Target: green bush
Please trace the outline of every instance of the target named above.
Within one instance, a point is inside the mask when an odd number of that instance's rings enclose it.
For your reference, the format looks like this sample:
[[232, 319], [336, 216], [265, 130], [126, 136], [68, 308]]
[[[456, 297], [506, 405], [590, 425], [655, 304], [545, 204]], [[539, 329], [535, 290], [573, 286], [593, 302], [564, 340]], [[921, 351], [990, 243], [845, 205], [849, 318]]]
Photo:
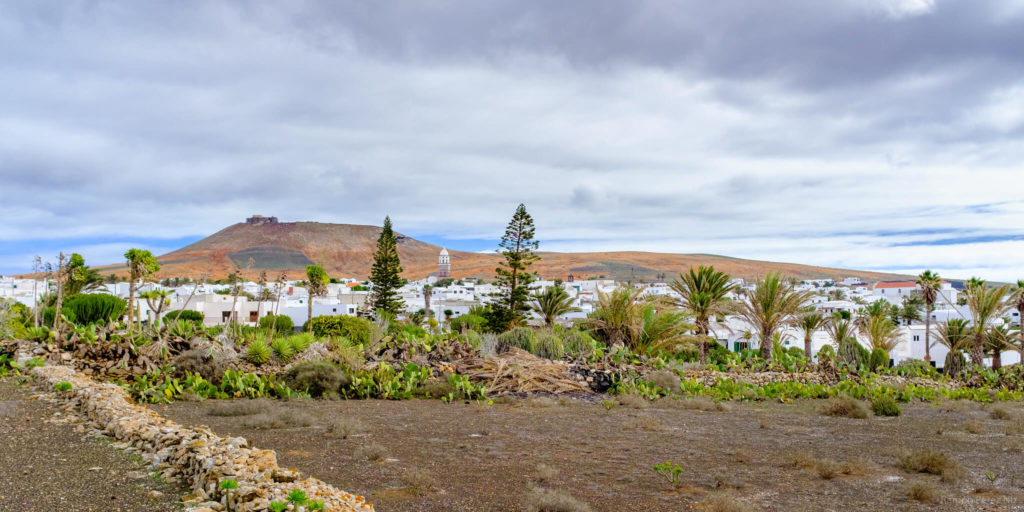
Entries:
[[261, 365], [266, 363], [269, 361], [272, 352], [270, 347], [262, 340], [254, 340], [248, 345], [245, 358], [249, 362], [256, 365]]
[[291, 360], [295, 353], [293, 346], [287, 338], [274, 338], [270, 345], [271, 349], [278, 360], [285, 363]]
[[540, 334], [536, 339], [534, 346], [534, 354], [539, 357], [556, 360], [562, 359], [565, 353], [562, 340], [556, 333], [548, 331]]
[[565, 352], [570, 355], [577, 355], [588, 352], [594, 342], [593, 338], [586, 332], [577, 330], [569, 330], [562, 336], [562, 341]]
[[258, 323], [259, 327], [268, 330], [274, 327], [278, 335], [286, 336], [293, 333], [294, 329], [294, 323], [292, 319], [286, 315], [268, 315], [261, 318]]
[[835, 351], [832, 345], [825, 345], [816, 353], [816, 357], [820, 359], [823, 358], [827, 358], [833, 361], [835, 360]]
[[459, 337], [467, 344], [478, 350], [481, 348], [483, 339], [482, 335], [474, 330], [470, 329], [465, 331], [466, 332]]
[[295, 354], [300, 354], [306, 350], [310, 345], [316, 341], [316, 339], [314, 335], [310, 333], [302, 333], [298, 334], [295, 334], [286, 338], [291, 346]]
[[197, 327], [202, 327], [204, 320], [204, 314], [198, 311], [190, 310], [175, 310], [177, 311], [172, 311], [163, 317], [163, 322], [168, 325], [178, 320], [186, 321], [190, 321]]
[[69, 320], [73, 318], [76, 323], [83, 325], [99, 323], [105, 325], [112, 320], [119, 318], [123, 315], [127, 307], [126, 301], [118, 297], [108, 294], [80, 294], [69, 297], [63, 302], [62, 311]]
[[872, 371], [876, 371], [880, 368], [888, 368], [889, 357], [888, 353], [883, 349], [879, 347], [872, 350], [869, 355], [869, 367]]
[[344, 315], [331, 316], [327, 315], [323, 315], [312, 318], [312, 332], [317, 338], [342, 336], [348, 339], [353, 343], [367, 345], [370, 341], [370, 337], [372, 330], [372, 326], [370, 321], [362, 318]]
[[[42, 317], [43, 319], [43, 324], [48, 327], [53, 327], [56, 314], [56, 308], [51, 306], [44, 309]], [[68, 321], [72, 322], [76, 321], [73, 310], [63, 308], [64, 316]]]
[[899, 375], [913, 377], [919, 376], [928, 377], [933, 377], [938, 374], [938, 370], [927, 361], [919, 359], [905, 359], [896, 365], [894, 370]]
[[518, 348], [533, 353], [535, 350], [536, 338], [534, 330], [528, 327], [516, 327], [498, 335], [498, 344], [496, 350], [499, 353], [507, 352], [510, 348]]
[[471, 314], [465, 314], [451, 320], [448, 327], [454, 332], [461, 332], [465, 329], [475, 331], [479, 333], [485, 330], [485, 325], [486, 321], [483, 317]]
[[874, 397], [871, 401], [871, 406], [872, 410], [876, 416], [899, 416], [901, 413], [901, 408], [893, 397], [887, 395]]
[[329, 361], [320, 360], [318, 361], [309, 361], [295, 364], [285, 375], [285, 381], [288, 386], [293, 389], [306, 392], [315, 397], [338, 393], [339, 389], [350, 384], [351, 380], [344, 371]]
[[734, 356], [732, 352], [724, 346], [713, 339], [709, 345], [709, 357], [708, 362], [712, 364], [722, 365], [726, 364], [732, 360]]

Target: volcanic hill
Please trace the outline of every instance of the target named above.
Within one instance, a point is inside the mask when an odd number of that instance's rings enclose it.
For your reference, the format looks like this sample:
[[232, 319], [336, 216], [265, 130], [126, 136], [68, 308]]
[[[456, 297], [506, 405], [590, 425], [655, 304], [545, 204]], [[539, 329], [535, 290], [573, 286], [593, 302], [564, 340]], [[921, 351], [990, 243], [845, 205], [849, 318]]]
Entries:
[[[275, 223], [238, 223], [185, 247], [158, 257], [162, 267], [157, 277], [198, 277], [206, 273], [213, 279], [223, 278], [239, 267], [244, 268], [252, 257], [252, 269], [243, 273], [250, 279], [265, 269], [273, 280], [283, 270], [290, 278], [302, 279], [306, 265], [314, 263], [322, 265], [330, 276], [366, 279], [369, 274], [372, 258], [381, 229], [376, 226], [307, 222]], [[854, 276], [873, 281], [901, 277], [891, 274], [749, 260], [702, 254], [673, 254], [640, 252], [542, 253], [542, 259], [531, 268], [545, 278], [566, 278], [571, 272], [579, 279], [603, 276], [620, 280], [655, 280], [661, 275], [669, 279], [692, 266], [700, 264], [711, 265], [736, 277], [753, 278], [774, 270], [798, 278], [842, 278]], [[397, 233], [399, 255], [407, 278], [420, 279], [436, 271], [440, 248]], [[450, 250], [453, 278], [478, 277], [492, 279], [500, 258], [497, 254], [484, 254]], [[125, 274], [124, 264], [101, 267], [101, 271]]]

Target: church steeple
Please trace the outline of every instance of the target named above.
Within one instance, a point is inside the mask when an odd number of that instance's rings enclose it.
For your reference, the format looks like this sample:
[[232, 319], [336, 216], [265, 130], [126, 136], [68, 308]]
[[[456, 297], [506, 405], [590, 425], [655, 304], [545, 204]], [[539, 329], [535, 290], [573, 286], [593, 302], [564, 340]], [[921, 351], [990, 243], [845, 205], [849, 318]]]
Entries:
[[449, 254], [446, 248], [442, 248], [439, 256], [438, 267], [438, 279], [445, 279], [450, 277], [450, 272], [451, 268]]

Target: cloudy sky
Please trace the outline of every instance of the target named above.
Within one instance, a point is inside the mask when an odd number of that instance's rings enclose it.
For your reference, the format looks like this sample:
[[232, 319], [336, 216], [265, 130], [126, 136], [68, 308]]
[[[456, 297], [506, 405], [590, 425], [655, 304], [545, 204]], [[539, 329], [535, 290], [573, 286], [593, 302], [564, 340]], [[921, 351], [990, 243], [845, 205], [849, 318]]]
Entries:
[[930, 267], [949, 277], [1024, 279], [1024, 0], [750, 0], [694, 2], [631, 1], [233, 2], [0, 1], [0, 274], [26, 271], [33, 256], [75, 250], [95, 265], [115, 262], [130, 245], [166, 252], [257, 213], [292, 220], [376, 224], [388, 213], [400, 232], [465, 251], [491, 249], [520, 201], [534, 214], [542, 250], [638, 250], [714, 254], [852, 268], [915, 272]]

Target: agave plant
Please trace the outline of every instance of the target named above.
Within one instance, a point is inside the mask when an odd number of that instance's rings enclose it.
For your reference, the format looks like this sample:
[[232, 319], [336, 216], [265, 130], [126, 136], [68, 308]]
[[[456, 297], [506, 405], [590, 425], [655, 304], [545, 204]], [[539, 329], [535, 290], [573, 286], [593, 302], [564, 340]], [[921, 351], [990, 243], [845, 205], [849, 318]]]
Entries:
[[270, 346], [276, 358], [282, 362], [287, 362], [291, 360], [295, 353], [293, 346], [287, 338], [275, 338], [272, 342]]
[[248, 362], [257, 365], [263, 365], [269, 361], [272, 352], [270, 347], [262, 340], [253, 340], [247, 347], [245, 358]]

